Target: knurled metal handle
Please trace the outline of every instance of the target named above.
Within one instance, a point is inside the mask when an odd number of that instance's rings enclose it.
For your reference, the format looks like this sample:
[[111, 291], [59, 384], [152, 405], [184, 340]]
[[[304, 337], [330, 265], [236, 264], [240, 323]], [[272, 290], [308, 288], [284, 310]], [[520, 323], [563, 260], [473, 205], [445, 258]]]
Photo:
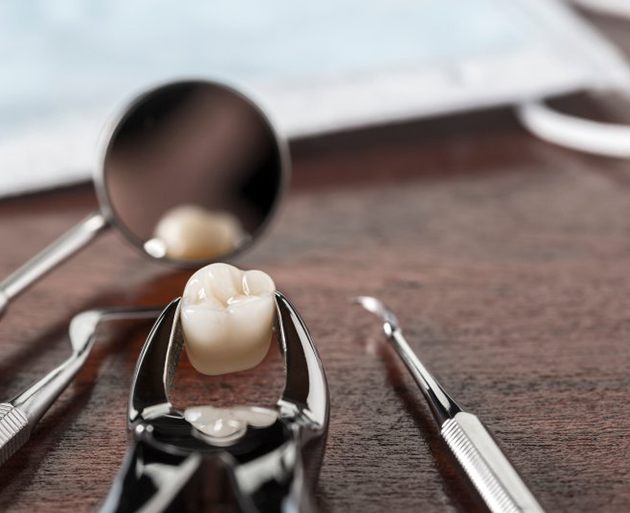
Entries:
[[4, 464], [29, 438], [31, 427], [25, 414], [19, 408], [7, 403], [0, 403], [0, 465]]
[[492, 513], [544, 513], [541, 507], [487, 430], [476, 416], [465, 412], [460, 412], [443, 424], [441, 432], [442, 436]]

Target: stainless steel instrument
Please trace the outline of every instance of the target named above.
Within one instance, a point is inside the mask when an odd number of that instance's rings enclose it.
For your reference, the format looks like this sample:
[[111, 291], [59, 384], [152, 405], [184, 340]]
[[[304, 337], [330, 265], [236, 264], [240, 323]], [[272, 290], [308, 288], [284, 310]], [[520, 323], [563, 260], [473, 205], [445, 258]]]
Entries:
[[130, 448], [102, 509], [102, 513], [178, 511], [182, 513], [212, 510], [248, 512], [313, 512], [315, 508], [311, 493], [311, 485], [318, 473], [328, 428], [329, 409], [328, 388], [323, 366], [305, 325], [296, 311], [282, 293], [276, 292], [278, 340], [284, 357], [286, 376], [284, 391], [275, 408], [271, 423], [264, 426], [249, 425], [234, 439], [218, 441], [197, 431], [184, 414], [172, 405], [169, 395], [183, 343], [179, 312], [180, 299], [174, 300], [163, 312], [155, 324], [144, 345], [135, 370], [128, 410], [129, 429], [132, 435]]
[[69, 333], [72, 349], [72, 354], [68, 359], [26, 390], [20, 393], [8, 402], [0, 403], [0, 465], [4, 464], [29, 438], [35, 426], [58, 397], [71, 382], [82, 367], [90, 353], [96, 339], [96, 327], [102, 320], [115, 320], [156, 318], [161, 310], [154, 307], [139, 307], [137, 308], [116, 308], [86, 311], [74, 316], [70, 324]]
[[492, 513], [544, 513], [542, 508], [497, 444], [481, 422], [476, 416], [463, 410], [427, 370], [406, 342], [396, 317], [381, 301], [373, 297], [361, 296], [356, 298], [356, 302], [383, 320], [385, 334], [413, 377], [429, 404], [433, 415], [440, 427], [442, 437]]
[[[110, 227], [114, 227], [144, 255], [157, 261], [194, 269], [211, 262], [225, 260], [251, 246], [267, 227], [282, 197], [289, 176], [289, 158], [286, 143], [276, 132], [270, 120], [255, 102], [227, 85], [209, 80], [202, 79], [171, 82], [149, 90], [137, 97], [106, 127], [100, 150], [100, 161], [94, 172], [94, 184], [100, 207], [0, 282], [0, 318], [15, 299], [45, 275], [90, 243]], [[169, 253], [166, 245], [155, 233], [156, 226], [166, 213], [182, 205], [193, 205], [209, 212], [228, 214], [240, 225], [243, 233], [231, 245], [215, 253], [188, 259]]]

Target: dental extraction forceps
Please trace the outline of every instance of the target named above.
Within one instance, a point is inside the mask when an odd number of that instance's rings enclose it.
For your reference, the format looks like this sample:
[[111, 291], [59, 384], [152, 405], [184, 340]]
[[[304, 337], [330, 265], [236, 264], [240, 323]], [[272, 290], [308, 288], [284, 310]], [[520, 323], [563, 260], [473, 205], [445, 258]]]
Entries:
[[407, 367], [428, 402], [433, 415], [441, 430], [441, 435], [471, 481], [492, 513], [544, 513], [542, 508], [479, 419], [474, 415], [463, 410], [447, 393], [437, 381], [427, 370], [407, 343], [395, 315], [378, 299], [361, 295], [354, 300], [369, 311], [382, 319], [384, 332], [399, 356]]
[[228, 443], [220, 443], [199, 433], [171, 403], [169, 396], [183, 343], [179, 312], [181, 299], [176, 299], [167, 306], [151, 330], [138, 361], [131, 389], [128, 413], [131, 444], [119, 473], [102, 508], [101, 513], [145, 512], [201, 512], [210, 510], [247, 512], [315, 512], [310, 489], [318, 474], [328, 428], [329, 409], [328, 388], [323, 366], [304, 323], [287, 299], [276, 291], [277, 322], [276, 327], [284, 359], [286, 376], [284, 390], [273, 412], [277, 414], [274, 421], [265, 427], [248, 426], [241, 437]]
[[69, 328], [69, 336], [72, 348], [71, 356], [45, 376], [9, 401], [0, 404], [0, 466], [27, 442], [35, 426], [47, 411], [78, 373], [87, 359], [96, 340], [96, 329], [99, 322], [106, 320], [149, 319], [159, 316], [160, 309], [156, 307], [146, 307], [126, 308], [122, 307], [86, 311], [72, 317]]

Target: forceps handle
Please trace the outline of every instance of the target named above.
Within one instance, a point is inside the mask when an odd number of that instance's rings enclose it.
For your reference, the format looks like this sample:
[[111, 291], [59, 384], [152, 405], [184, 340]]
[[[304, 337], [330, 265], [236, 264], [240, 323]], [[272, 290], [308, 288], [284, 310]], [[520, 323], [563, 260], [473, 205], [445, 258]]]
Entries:
[[4, 464], [13, 454], [19, 450], [30, 437], [31, 426], [25, 413], [13, 405], [8, 403], [0, 403], [0, 466]]
[[62, 392], [80, 369], [88, 353], [84, 353], [83, 357], [74, 355], [54, 369], [41, 379], [7, 403], [0, 403], [0, 467], [27, 442], [34, 427], [46, 411]]
[[460, 412], [443, 423], [441, 429], [441, 435], [481, 496], [492, 513], [545, 513], [542, 508], [490, 434], [481, 422], [475, 415], [465, 412]]

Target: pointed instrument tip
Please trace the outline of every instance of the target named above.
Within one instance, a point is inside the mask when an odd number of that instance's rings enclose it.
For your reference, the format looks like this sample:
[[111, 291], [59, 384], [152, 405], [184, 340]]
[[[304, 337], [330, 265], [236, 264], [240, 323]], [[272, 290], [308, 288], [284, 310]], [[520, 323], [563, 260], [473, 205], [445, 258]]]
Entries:
[[375, 297], [367, 296], [358, 296], [353, 299], [353, 303], [360, 305], [368, 311], [382, 319], [384, 323], [384, 328], [387, 335], [390, 336], [395, 331], [399, 330], [398, 320], [392, 311], [381, 301]]

